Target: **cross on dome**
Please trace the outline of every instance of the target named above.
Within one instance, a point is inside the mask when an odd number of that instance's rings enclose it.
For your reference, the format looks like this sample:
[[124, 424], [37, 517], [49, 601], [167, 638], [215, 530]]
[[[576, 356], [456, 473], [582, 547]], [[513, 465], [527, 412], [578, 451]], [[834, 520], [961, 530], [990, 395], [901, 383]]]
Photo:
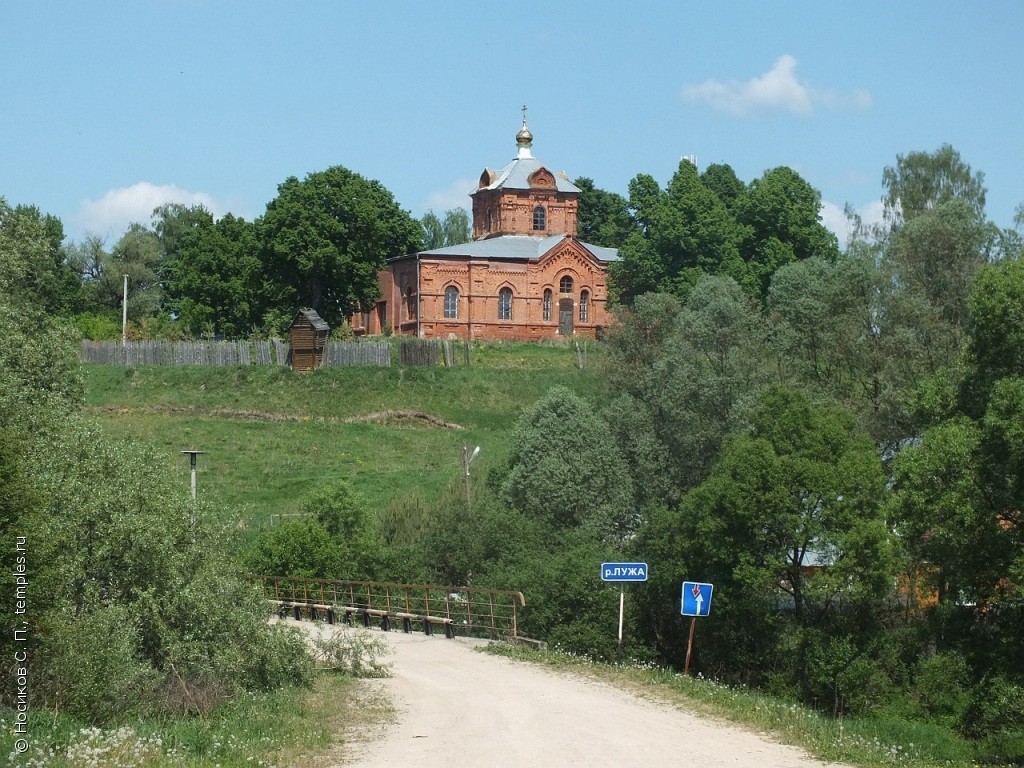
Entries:
[[533, 135], [528, 128], [526, 119], [527, 107], [523, 104], [522, 111], [522, 126], [516, 136], [516, 143], [519, 148], [517, 156], [521, 159], [533, 158], [530, 150], [532, 146]]

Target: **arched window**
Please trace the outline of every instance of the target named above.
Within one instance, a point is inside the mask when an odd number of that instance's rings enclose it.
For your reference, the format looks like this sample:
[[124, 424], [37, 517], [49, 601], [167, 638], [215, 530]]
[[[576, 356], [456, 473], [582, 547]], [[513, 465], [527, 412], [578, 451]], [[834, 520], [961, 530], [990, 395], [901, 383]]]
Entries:
[[512, 320], [512, 290], [508, 287], [500, 289], [498, 296], [498, 320]]
[[552, 291], [549, 289], [545, 289], [543, 296], [542, 314], [544, 322], [550, 322], [552, 318]]
[[579, 319], [581, 323], [585, 323], [589, 321], [589, 291], [583, 290], [581, 293], [579, 303]]
[[571, 294], [573, 290], [573, 280], [571, 276], [566, 275], [561, 278], [560, 283], [560, 294]]
[[446, 288], [444, 292], [444, 317], [447, 319], [454, 319], [458, 317], [459, 292], [457, 286], [451, 285]]
[[533, 230], [538, 231], [542, 231], [546, 229], [546, 212], [544, 207], [538, 204], [533, 211]]

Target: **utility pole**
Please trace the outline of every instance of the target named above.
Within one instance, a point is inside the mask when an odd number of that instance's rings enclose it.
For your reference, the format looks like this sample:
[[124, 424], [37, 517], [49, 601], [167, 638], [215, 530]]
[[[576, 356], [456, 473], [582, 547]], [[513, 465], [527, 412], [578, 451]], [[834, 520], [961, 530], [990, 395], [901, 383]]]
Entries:
[[197, 456], [206, 452], [199, 450], [182, 450], [181, 453], [190, 456], [191, 480], [191, 495], [194, 502], [197, 496]]
[[123, 296], [122, 319], [122, 346], [126, 343], [127, 314], [128, 304], [128, 274], [123, 274]]

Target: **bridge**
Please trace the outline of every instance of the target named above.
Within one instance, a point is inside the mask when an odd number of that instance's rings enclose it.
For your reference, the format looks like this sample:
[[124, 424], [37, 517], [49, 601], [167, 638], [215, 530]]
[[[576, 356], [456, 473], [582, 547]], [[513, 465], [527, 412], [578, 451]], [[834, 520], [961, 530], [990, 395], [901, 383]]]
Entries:
[[518, 635], [518, 610], [526, 605], [522, 592], [462, 586], [451, 586], [268, 576], [253, 576], [264, 598], [274, 605], [282, 618], [289, 615], [296, 619], [323, 620], [330, 624], [340, 621], [350, 624], [357, 620], [367, 627], [376, 621], [384, 632], [400, 624], [404, 632], [409, 633], [415, 628], [429, 635], [442, 629], [446, 637], [467, 636], [535, 643]]

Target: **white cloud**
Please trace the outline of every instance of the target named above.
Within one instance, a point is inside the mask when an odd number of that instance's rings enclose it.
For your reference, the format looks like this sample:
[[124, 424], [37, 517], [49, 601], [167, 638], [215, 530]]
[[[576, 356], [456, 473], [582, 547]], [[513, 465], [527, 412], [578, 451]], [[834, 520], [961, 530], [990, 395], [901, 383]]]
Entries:
[[[848, 245], [851, 230], [850, 223], [846, 216], [844, 208], [828, 201], [823, 201], [821, 206], [820, 213], [823, 225], [837, 235], [841, 249]], [[880, 199], [866, 204], [856, 209], [856, 213], [860, 216], [866, 226], [882, 223], [884, 206]]]
[[84, 200], [75, 218], [82, 230], [106, 237], [119, 237], [133, 221], [149, 225], [154, 208], [167, 203], [179, 203], [187, 206], [202, 205], [218, 218], [228, 212], [228, 207], [216, 201], [208, 194], [184, 190], [172, 185], [158, 185], [147, 182], [139, 182], [129, 187], [111, 189], [98, 200]]
[[478, 180], [462, 179], [456, 180], [445, 189], [437, 190], [429, 194], [422, 208], [423, 214], [430, 209], [439, 215], [448, 210], [455, 208], [461, 208], [471, 211], [471, 201], [469, 195], [477, 189]]
[[829, 108], [868, 108], [871, 104], [870, 94], [860, 89], [846, 95], [830, 89], [814, 88], [799, 80], [796, 72], [797, 62], [795, 58], [787, 54], [778, 58], [770, 70], [745, 82], [732, 80], [725, 83], [711, 78], [700, 84], [683, 86], [682, 96], [690, 101], [707, 102], [712, 108], [737, 116], [744, 117], [761, 112], [777, 110], [804, 116], [812, 114], [817, 106]]

